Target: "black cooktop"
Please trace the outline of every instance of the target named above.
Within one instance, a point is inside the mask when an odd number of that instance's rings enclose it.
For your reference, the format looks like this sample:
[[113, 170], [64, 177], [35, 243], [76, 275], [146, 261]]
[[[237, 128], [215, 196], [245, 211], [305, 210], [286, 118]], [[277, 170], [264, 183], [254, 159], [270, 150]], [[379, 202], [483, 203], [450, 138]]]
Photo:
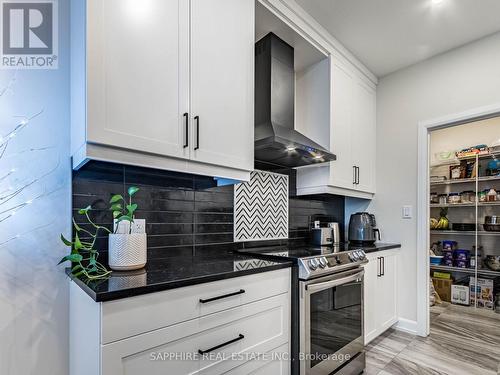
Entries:
[[394, 244], [376, 243], [372, 245], [357, 245], [346, 243], [342, 243], [335, 246], [313, 246], [291, 247], [262, 247], [237, 250], [240, 253], [257, 256], [257, 255], [269, 257], [274, 257], [278, 256], [290, 260], [294, 260], [301, 258], [323, 255], [353, 250], [363, 250], [365, 253], [384, 250], [395, 248], [399, 248], [401, 244]]
[[334, 247], [302, 247], [298, 248], [276, 247], [272, 247], [270, 248], [260, 248], [239, 250], [238, 252], [241, 253], [256, 255], [273, 256], [277, 256], [289, 259], [295, 259], [315, 256], [320, 255], [324, 255], [344, 251], [339, 248], [341, 247], [332, 248]]

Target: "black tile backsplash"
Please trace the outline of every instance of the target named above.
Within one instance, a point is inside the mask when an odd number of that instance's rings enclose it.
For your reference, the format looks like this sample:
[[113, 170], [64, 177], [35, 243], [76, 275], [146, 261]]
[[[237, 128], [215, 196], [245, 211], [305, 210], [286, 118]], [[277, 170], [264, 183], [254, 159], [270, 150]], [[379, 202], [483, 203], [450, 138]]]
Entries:
[[[217, 187], [214, 178], [181, 173], [92, 161], [73, 173], [73, 214], [78, 224], [85, 224], [85, 218], [78, 214], [78, 209], [92, 205], [91, 218], [97, 223], [112, 228], [112, 218], [108, 202], [112, 194], [125, 194], [127, 188], [132, 185], [140, 188], [134, 200], [139, 206], [135, 217], [146, 220], [147, 225], [149, 257], [167, 257], [181, 255], [206, 255], [244, 247], [303, 244], [308, 242], [309, 223], [316, 217], [340, 222], [340, 232], [343, 233], [344, 221], [344, 197], [332, 196], [289, 197], [289, 240], [264, 241], [241, 243], [233, 243], [233, 186]], [[103, 235], [97, 242], [97, 248], [104, 253], [107, 251], [107, 237]], [[294, 185], [292, 174], [290, 182]]]

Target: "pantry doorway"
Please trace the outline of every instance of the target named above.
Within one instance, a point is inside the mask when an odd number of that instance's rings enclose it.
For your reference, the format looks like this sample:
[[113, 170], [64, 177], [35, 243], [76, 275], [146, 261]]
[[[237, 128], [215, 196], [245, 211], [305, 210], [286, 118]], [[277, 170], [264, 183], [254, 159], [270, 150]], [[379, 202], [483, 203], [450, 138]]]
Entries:
[[[500, 227], [488, 226], [488, 222], [500, 215], [500, 190], [500, 178], [496, 166], [500, 156], [500, 105], [494, 105], [419, 123], [418, 149], [417, 275], [417, 335], [429, 336], [431, 315], [430, 302], [435, 299], [446, 302], [464, 306], [468, 304], [470, 309], [494, 310], [494, 278], [500, 275], [500, 268], [495, 272], [495, 262], [500, 260]], [[438, 296], [430, 294], [431, 286], [435, 286]], [[429, 256], [432, 245], [434, 256]]]

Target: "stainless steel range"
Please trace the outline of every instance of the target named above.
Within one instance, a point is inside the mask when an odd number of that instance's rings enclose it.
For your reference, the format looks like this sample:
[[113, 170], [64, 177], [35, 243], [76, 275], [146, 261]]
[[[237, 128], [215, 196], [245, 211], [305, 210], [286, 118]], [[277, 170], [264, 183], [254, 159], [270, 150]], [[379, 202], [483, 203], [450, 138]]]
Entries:
[[295, 301], [292, 300], [292, 311], [295, 303], [297, 313], [292, 319], [292, 337], [292, 345], [295, 340], [299, 349], [297, 353], [293, 354], [292, 374], [310, 375], [345, 374], [360, 374], [365, 368], [363, 321], [363, 290], [364, 270], [361, 266], [367, 262], [364, 251], [360, 250], [341, 251], [343, 247], [318, 247], [320, 248], [278, 249], [257, 249], [247, 252], [256, 255], [286, 258], [295, 262], [298, 276], [294, 287], [297, 291]]

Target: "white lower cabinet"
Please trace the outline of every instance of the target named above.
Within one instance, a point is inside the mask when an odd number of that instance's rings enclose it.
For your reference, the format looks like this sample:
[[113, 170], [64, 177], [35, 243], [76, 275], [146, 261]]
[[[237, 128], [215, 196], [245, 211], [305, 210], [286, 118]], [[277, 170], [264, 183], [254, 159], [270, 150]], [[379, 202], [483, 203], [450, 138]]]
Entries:
[[267, 353], [263, 358], [253, 359], [231, 370], [224, 375], [231, 375], [286, 375], [290, 374], [290, 362], [284, 358], [289, 354], [289, 345], [285, 344], [280, 347], [275, 349], [272, 351]]
[[365, 345], [381, 334], [397, 322], [397, 259], [400, 249], [392, 249], [366, 254], [369, 261], [364, 267], [365, 268], [364, 291], [364, 327]]
[[[84, 330], [96, 330], [100, 332], [97, 342], [75, 341], [70, 349], [72, 359], [85, 355], [88, 361], [71, 361], [71, 375], [80, 375], [99, 368], [98, 375], [128, 375], [201, 374], [206, 375], [227, 374], [288, 374], [290, 363], [284, 356], [289, 355], [290, 327], [290, 269], [284, 269], [270, 272], [187, 287], [109, 302], [97, 303], [91, 299], [73, 282], [71, 289], [71, 317], [75, 320], [70, 335], [81, 336]], [[114, 305], [113, 310], [116, 320], [129, 319], [128, 326], [139, 326], [149, 320], [160, 324], [158, 310], [171, 312], [164, 326], [150, 331], [147, 324], [142, 332], [127, 329], [124, 324], [122, 334], [108, 335], [105, 325], [111, 321], [105, 305], [119, 302], [124, 314], [119, 316]], [[216, 307], [212, 310], [194, 309], [197, 317], [193, 318], [193, 310], [186, 311], [188, 304], [180, 302], [174, 297], [180, 293], [192, 298], [205, 307], [211, 303]], [[225, 288], [236, 288], [246, 292], [237, 295], [202, 303], [207, 296], [216, 297], [228, 294]], [[163, 305], [147, 305], [151, 301], [143, 298], [161, 296], [164, 301]], [[241, 298], [249, 289], [252, 297], [246, 300]], [[254, 286], [259, 284], [260, 294], [251, 291]], [[109, 341], [110, 337], [126, 337], [115, 341]], [[221, 308], [220, 302], [225, 300], [227, 308]], [[286, 289], [274, 285], [282, 286], [286, 282]], [[120, 326], [115, 324], [114, 332]], [[180, 318], [173, 319], [174, 314]], [[260, 278], [268, 281], [263, 283]], [[137, 301], [145, 304], [140, 306]]]

